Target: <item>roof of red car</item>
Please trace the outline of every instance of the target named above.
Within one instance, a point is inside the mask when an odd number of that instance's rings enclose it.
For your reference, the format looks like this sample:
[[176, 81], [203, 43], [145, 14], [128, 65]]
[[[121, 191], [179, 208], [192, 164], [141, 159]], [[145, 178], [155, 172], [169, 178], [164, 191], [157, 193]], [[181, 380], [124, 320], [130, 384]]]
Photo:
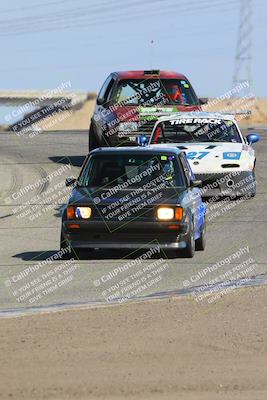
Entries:
[[150, 70], [140, 70], [136, 71], [123, 71], [115, 72], [119, 77], [121, 79], [140, 79], [145, 78], [158, 76], [161, 78], [169, 78], [186, 79], [185, 75], [176, 72], [170, 71], [165, 71], [159, 70], [159, 75], [157, 74], [154, 75], [149, 73], [144, 73], [147, 71], [151, 72], [150, 71]]

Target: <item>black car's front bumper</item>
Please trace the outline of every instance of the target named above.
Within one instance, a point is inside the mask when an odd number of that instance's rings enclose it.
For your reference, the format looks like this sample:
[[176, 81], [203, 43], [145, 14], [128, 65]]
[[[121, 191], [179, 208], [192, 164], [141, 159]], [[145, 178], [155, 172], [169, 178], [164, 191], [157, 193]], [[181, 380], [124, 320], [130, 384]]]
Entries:
[[[111, 248], [115, 249], [124, 248], [149, 248], [158, 247], [164, 249], [181, 249], [186, 248], [190, 235], [188, 223], [168, 222], [157, 222], [131, 221], [122, 225], [121, 223], [109, 221], [108, 223], [101, 221], [81, 221], [73, 220], [71, 221], [63, 221], [62, 228], [63, 239], [67, 240], [72, 248]], [[77, 226], [72, 228], [73, 224]]]

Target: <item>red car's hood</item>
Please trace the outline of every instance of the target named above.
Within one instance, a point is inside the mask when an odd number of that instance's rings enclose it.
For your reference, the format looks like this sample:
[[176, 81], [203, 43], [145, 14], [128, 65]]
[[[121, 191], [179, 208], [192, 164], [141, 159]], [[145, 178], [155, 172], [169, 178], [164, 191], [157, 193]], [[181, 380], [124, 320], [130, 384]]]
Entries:
[[189, 106], [181, 105], [166, 105], [164, 106], [143, 107], [139, 106], [124, 106], [116, 107], [115, 113], [117, 118], [122, 122], [127, 121], [132, 121], [139, 122], [140, 120], [144, 120], [149, 118], [150, 120], [154, 119], [157, 120], [157, 118], [163, 115], [168, 115], [173, 113], [182, 112], [201, 111], [201, 105], [193, 105]]

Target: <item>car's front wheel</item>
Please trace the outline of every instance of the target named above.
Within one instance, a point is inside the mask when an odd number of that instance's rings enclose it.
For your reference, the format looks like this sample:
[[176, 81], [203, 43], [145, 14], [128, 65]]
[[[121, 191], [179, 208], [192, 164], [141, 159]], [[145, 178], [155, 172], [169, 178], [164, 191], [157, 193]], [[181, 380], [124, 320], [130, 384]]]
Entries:
[[255, 168], [254, 166], [253, 176], [252, 174], [253, 178], [254, 188], [252, 191], [252, 192], [249, 193], [249, 198], [254, 198], [256, 196], [256, 192], [257, 186], [255, 172]]
[[81, 248], [72, 248], [69, 243], [64, 237], [63, 233], [61, 231], [60, 242], [60, 251], [62, 251], [63, 252], [62, 259], [67, 259], [74, 258], [78, 260], [83, 259], [89, 259], [91, 255], [94, 251], [94, 248], [85, 249]]
[[69, 259], [72, 255], [72, 250], [70, 246], [68, 241], [64, 238], [63, 234], [61, 231], [60, 240], [60, 251], [63, 252], [62, 259]]
[[96, 135], [92, 122], [91, 123], [89, 131], [89, 152], [90, 152], [95, 149], [101, 146], [96, 136]]
[[94, 250], [95, 249], [88, 249], [78, 248], [74, 248], [72, 251], [73, 258], [75, 258], [77, 260], [81, 260], [90, 259], [92, 254]]
[[192, 223], [189, 231], [187, 244], [186, 248], [181, 251], [180, 249], [180, 253], [182, 256], [186, 258], [193, 258], [195, 253], [196, 245], [195, 239], [194, 236], [194, 227], [193, 223]]
[[201, 233], [201, 236], [197, 239], [195, 243], [196, 249], [197, 251], [201, 251], [205, 250], [206, 244], [206, 222], [204, 221]]

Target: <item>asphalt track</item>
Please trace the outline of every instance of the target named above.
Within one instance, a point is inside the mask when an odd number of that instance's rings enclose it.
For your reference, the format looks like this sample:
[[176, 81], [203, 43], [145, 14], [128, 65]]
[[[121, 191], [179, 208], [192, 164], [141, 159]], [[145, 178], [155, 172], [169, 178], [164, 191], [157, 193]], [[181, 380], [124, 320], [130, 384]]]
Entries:
[[[61, 209], [71, 189], [65, 189], [63, 184], [66, 177], [72, 175], [76, 176], [87, 149], [87, 134], [83, 132], [59, 132], [39, 134], [32, 138], [5, 133], [0, 133], [0, 236], [1, 248], [0, 271], [0, 315], [7, 316], [76, 306], [101, 304], [159, 296], [180, 295], [194, 292], [195, 300], [203, 303], [216, 294], [219, 286], [217, 282], [221, 282], [222, 295], [240, 285], [263, 284], [267, 282], [267, 248], [266, 244], [267, 212], [267, 180], [266, 176], [267, 148], [266, 132], [262, 131], [262, 139], [255, 147], [257, 154], [257, 167], [256, 174], [258, 191], [255, 198], [237, 203], [233, 202], [226, 204], [218, 202], [210, 208], [207, 226], [207, 246], [205, 252], [197, 252], [193, 259], [175, 258], [170, 254], [163, 252], [141, 262], [136, 262], [145, 252], [117, 250], [107, 251], [96, 250], [89, 260], [85, 258], [68, 264], [61, 259], [46, 263], [47, 258], [57, 254], [59, 249], [60, 219]], [[217, 291], [209, 292], [209, 297], [205, 297], [205, 293], [213, 288]], [[235, 282], [235, 286], [227, 281], [230, 279]], [[51, 175], [58, 171], [58, 176]], [[24, 189], [31, 184], [32, 188]]]

